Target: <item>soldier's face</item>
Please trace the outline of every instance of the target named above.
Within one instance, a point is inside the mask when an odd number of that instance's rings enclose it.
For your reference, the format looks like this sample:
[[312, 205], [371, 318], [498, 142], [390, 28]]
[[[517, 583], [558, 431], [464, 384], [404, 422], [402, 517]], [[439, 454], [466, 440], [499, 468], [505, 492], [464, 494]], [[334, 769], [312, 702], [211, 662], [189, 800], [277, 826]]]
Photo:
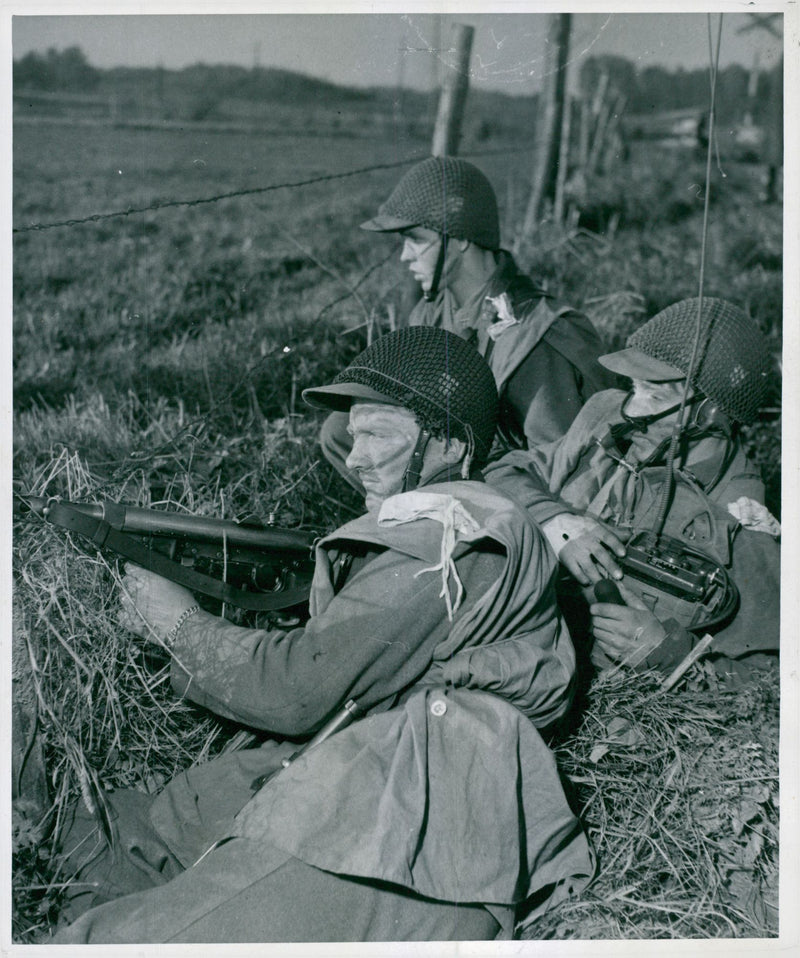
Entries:
[[[683, 395], [685, 380], [679, 380], [664, 382], [652, 382], [644, 380], [632, 379], [632, 394], [627, 400], [625, 412], [632, 417], [637, 417], [654, 415], [664, 411], [680, 403]], [[693, 390], [689, 389], [689, 396], [693, 395]]]
[[380, 506], [384, 499], [402, 491], [404, 474], [419, 435], [420, 428], [413, 413], [409, 409], [382, 404], [357, 402], [351, 407], [348, 431], [353, 440], [353, 447], [346, 460], [347, 468], [356, 472], [365, 489], [367, 510], [372, 510]]
[[407, 263], [411, 273], [426, 293], [431, 289], [442, 237], [435, 231], [420, 227], [416, 227], [402, 232], [403, 244], [400, 260]]

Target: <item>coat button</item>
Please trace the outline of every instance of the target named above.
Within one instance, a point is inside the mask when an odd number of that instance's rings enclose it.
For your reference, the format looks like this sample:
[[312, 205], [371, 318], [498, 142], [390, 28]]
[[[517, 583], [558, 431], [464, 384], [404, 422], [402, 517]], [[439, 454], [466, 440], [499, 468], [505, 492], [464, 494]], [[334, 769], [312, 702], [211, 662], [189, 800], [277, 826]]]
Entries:
[[438, 717], [444, 715], [447, 710], [447, 705], [445, 701], [440, 699], [435, 699], [430, 706], [430, 710], [433, 715]]

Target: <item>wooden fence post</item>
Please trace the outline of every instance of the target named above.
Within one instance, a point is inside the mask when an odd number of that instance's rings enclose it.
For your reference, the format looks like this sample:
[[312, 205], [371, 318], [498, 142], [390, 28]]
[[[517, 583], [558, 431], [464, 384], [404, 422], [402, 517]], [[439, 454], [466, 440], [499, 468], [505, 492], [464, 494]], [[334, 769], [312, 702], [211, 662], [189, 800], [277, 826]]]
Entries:
[[624, 134], [621, 119], [627, 103], [627, 98], [620, 93], [614, 103], [606, 132], [606, 142], [604, 151], [601, 157], [600, 172], [609, 172], [624, 153]]
[[432, 153], [435, 156], [456, 155], [461, 133], [461, 129], [469, 82], [469, 66], [474, 27], [455, 23], [452, 30], [455, 53], [455, 63], [448, 70], [444, 78], [433, 136]]
[[574, 100], [567, 98], [564, 108], [558, 164], [553, 213], [553, 219], [557, 224], [564, 219], [565, 197], [565, 191], [570, 162], [571, 125]]
[[521, 233], [517, 243], [530, 237], [536, 228], [545, 200], [553, 198], [556, 182], [566, 83], [566, 73], [571, 25], [571, 14], [550, 14], [545, 62], [545, 84], [542, 96], [542, 105], [538, 113], [535, 163], [532, 180], [532, 189]]
[[588, 165], [590, 135], [592, 123], [591, 116], [591, 108], [589, 100], [585, 92], [580, 99], [580, 123], [578, 157], [578, 165], [581, 170], [585, 171]]
[[601, 162], [609, 133], [609, 126], [612, 120], [614, 105], [619, 97], [616, 90], [608, 85], [608, 74], [602, 74], [595, 99], [593, 111], [596, 117], [586, 173], [590, 175], [601, 171]]

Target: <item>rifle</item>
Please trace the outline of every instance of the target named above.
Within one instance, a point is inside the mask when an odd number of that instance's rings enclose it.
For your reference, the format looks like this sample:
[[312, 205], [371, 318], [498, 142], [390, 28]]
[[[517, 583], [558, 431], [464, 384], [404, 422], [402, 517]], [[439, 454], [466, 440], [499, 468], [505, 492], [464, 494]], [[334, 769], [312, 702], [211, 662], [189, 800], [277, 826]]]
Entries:
[[99, 549], [106, 549], [197, 593], [249, 611], [276, 611], [303, 605], [308, 599], [314, 566], [313, 545], [317, 537], [314, 533], [259, 524], [193, 516], [107, 501], [96, 503], [70, 502], [24, 494], [14, 491], [14, 513], [18, 518], [35, 515], [56, 526], [89, 539]]

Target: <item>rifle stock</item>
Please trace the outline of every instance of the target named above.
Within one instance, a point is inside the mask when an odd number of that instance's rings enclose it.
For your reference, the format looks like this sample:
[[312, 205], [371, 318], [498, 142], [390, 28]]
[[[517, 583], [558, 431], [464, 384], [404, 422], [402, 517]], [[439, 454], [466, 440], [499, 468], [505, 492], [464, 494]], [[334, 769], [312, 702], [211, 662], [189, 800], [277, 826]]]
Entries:
[[106, 501], [96, 503], [72, 502], [14, 493], [14, 515], [21, 517], [35, 515], [56, 526], [90, 539], [98, 549], [108, 549], [198, 593], [246, 609], [257, 611], [279, 610], [301, 605], [307, 600], [314, 566], [312, 550], [316, 535], [304, 531], [200, 517]]

